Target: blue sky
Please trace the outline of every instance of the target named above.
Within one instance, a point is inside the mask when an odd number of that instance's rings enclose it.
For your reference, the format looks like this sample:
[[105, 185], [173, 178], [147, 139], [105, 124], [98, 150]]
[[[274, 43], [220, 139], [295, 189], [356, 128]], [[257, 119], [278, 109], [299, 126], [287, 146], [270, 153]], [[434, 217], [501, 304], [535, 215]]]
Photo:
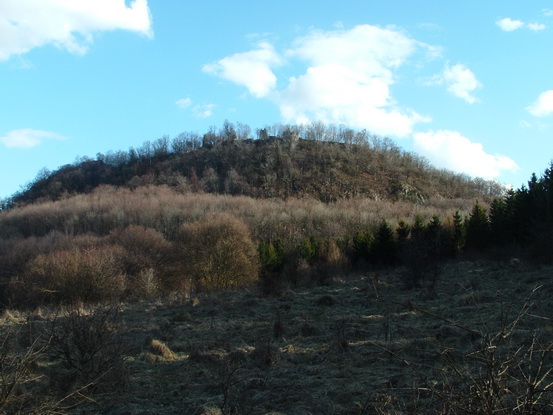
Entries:
[[45, 168], [52, 170], [86, 156], [140, 146], [144, 141], [188, 131], [204, 133], [212, 126], [221, 127], [225, 120], [249, 124], [253, 130], [277, 123], [306, 123], [320, 121], [362, 129], [394, 139], [399, 146], [424, 156], [435, 166], [520, 187], [535, 172], [540, 175], [553, 159], [553, 1], [475, 1], [449, 2], [430, 0], [255, 1], [119, 0], [0, 0], [0, 198], [13, 194]]

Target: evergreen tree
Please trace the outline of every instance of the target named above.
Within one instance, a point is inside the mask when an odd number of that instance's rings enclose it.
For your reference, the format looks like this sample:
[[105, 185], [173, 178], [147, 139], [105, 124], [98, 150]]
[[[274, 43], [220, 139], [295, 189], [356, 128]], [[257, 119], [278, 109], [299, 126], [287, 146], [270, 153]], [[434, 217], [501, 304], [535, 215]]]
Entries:
[[308, 239], [306, 238], [302, 240], [300, 247], [300, 254], [310, 265], [314, 265], [317, 261], [319, 257], [321, 243], [316, 237], [312, 236]]
[[374, 238], [371, 232], [358, 232], [355, 236], [353, 240], [354, 262], [358, 262], [360, 260], [364, 260], [371, 263], [371, 252], [374, 240]]
[[453, 224], [452, 247], [452, 253], [454, 256], [460, 253], [464, 247], [465, 241], [465, 228], [464, 224], [463, 219], [458, 210], [453, 216]]
[[377, 230], [372, 248], [372, 253], [375, 263], [383, 265], [393, 265], [397, 260], [397, 247], [396, 242], [394, 239], [394, 233], [389, 224], [385, 221], [383, 221]]
[[505, 199], [494, 199], [490, 206], [489, 216], [490, 236], [490, 240], [492, 244], [498, 246], [507, 244], [511, 239], [509, 225], [509, 219], [507, 215], [506, 204]]
[[431, 220], [426, 227], [425, 238], [428, 242], [429, 247], [431, 256], [434, 257], [434, 260], [438, 260], [442, 254], [442, 233], [443, 229], [442, 224], [440, 218], [436, 215], [434, 215]]
[[406, 222], [404, 220], [400, 220], [397, 227], [396, 228], [396, 232], [398, 239], [399, 244], [404, 244], [408, 238], [410, 233], [410, 229]]
[[489, 247], [490, 231], [488, 218], [486, 209], [480, 205], [478, 201], [477, 201], [474, 206], [468, 220], [466, 232], [466, 241], [467, 249], [472, 250], [483, 250]]
[[261, 267], [266, 271], [271, 272], [279, 271], [282, 267], [284, 263], [285, 257], [285, 251], [282, 240], [279, 238], [274, 243], [270, 242], [269, 243], [261, 242], [259, 243], [258, 250], [260, 258]]
[[421, 236], [424, 232], [425, 228], [422, 218], [420, 215], [416, 215], [414, 223], [411, 228], [411, 233], [412, 237], [416, 238]]

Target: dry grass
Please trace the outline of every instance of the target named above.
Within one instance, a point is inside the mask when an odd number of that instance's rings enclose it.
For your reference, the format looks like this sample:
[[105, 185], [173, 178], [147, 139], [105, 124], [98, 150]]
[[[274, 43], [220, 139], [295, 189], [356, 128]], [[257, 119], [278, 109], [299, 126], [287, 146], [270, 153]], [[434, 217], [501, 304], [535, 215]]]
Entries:
[[[255, 292], [225, 292], [181, 300], [127, 304], [119, 313], [120, 333], [130, 345], [127, 361], [130, 377], [127, 390], [93, 396], [95, 400], [80, 406], [73, 413], [86, 414], [263, 414], [370, 414], [374, 413], [455, 414], [460, 404], [452, 398], [476, 390], [484, 398], [480, 376], [491, 356], [484, 351], [497, 346], [495, 358], [507, 362], [510, 356], [521, 357], [519, 365], [511, 365], [510, 379], [504, 379], [512, 390], [518, 390], [514, 383], [533, 361], [521, 351], [531, 350], [536, 358], [542, 350], [543, 388], [550, 382], [551, 343], [553, 288], [550, 268], [529, 268], [520, 263], [516, 268], [489, 263], [460, 263], [446, 266], [432, 296], [425, 290], [403, 290], [401, 270], [380, 273], [377, 278], [371, 274], [350, 275], [327, 286], [290, 291], [278, 298], [262, 298]], [[488, 402], [494, 403], [495, 396], [488, 391]], [[500, 403], [507, 405], [513, 397], [507, 396]], [[500, 340], [507, 329], [509, 342]], [[159, 358], [143, 358], [146, 352]], [[7, 317], [3, 324], [16, 324]], [[552, 412], [550, 406], [540, 413]]]

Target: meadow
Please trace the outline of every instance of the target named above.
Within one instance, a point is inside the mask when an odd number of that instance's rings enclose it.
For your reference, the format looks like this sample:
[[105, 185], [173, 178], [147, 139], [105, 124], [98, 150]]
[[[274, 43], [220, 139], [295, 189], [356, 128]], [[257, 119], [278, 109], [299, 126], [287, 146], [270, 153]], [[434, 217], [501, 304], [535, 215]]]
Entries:
[[[7, 413], [144, 414], [404, 414], [539, 414], [552, 413], [552, 298], [551, 267], [530, 265], [515, 259], [505, 263], [464, 261], [442, 265], [439, 281], [432, 289], [426, 283], [418, 290], [405, 290], [401, 268], [336, 275], [328, 285], [290, 288], [277, 297], [266, 297], [254, 289], [106, 304], [95, 306], [40, 307], [30, 312], [7, 310], [2, 315], [2, 331], [13, 333], [2, 345], [2, 379], [16, 379], [16, 386], [11, 392], [2, 384], [3, 410]], [[9, 358], [15, 350], [28, 359], [28, 364], [11, 373], [18, 361]]]

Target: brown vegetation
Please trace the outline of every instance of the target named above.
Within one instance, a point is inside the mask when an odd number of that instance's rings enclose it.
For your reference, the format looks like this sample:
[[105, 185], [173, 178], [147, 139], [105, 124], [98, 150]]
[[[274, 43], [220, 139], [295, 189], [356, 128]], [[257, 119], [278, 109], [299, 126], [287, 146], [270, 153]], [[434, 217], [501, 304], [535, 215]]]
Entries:
[[[461, 413], [484, 414], [550, 414], [553, 410], [553, 344], [550, 337], [552, 314], [551, 268], [529, 266], [516, 260], [509, 264], [463, 262], [446, 265], [433, 297], [422, 291], [405, 291], [400, 271], [354, 274], [326, 286], [290, 290], [277, 298], [261, 298], [254, 292], [223, 292], [174, 301], [122, 304], [118, 313], [114, 308], [87, 311], [80, 309], [49, 315], [44, 308], [40, 318], [13, 312], [2, 320], [1, 329], [29, 333], [51, 333], [51, 327], [59, 327], [54, 343], [31, 359], [25, 378], [18, 378], [17, 397], [3, 408], [8, 413], [31, 413], [45, 401], [50, 405], [39, 413], [112, 414], [270, 414], [421, 414], [452, 415]], [[9, 350], [19, 357], [28, 348], [12, 343]], [[76, 363], [93, 354], [94, 365]], [[116, 361], [103, 366], [107, 356], [117, 356]], [[122, 388], [113, 388], [113, 379], [118, 379]], [[96, 367], [105, 369], [86, 373]]]
[[242, 222], [233, 216], [228, 214], [219, 213], [215, 215], [208, 215], [199, 221], [182, 225], [176, 239], [173, 266], [172, 288], [187, 293], [200, 291], [207, 292], [241, 288], [251, 286], [256, 282], [259, 274], [259, 260], [256, 246], [250, 238], [248, 227]]
[[446, 199], [469, 199], [498, 196], [503, 190], [498, 183], [473, 178], [432, 167], [425, 159], [401, 149], [389, 139], [372, 135], [366, 131], [354, 131], [341, 126], [328, 126], [318, 123], [312, 125], [288, 126], [278, 125], [258, 131], [258, 139], [254, 140], [245, 135], [246, 128], [239, 134], [231, 123], [226, 122], [219, 132], [212, 129], [201, 138], [197, 133], [184, 133], [173, 139], [163, 137], [153, 142], [145, 142], [141, 148], [98, 154], [96, 160], [85, 158], [72, 165], [66, 165], [53, 172], [41, 171], [35, 180], [3, 205], [28, 204], [37, 201], [58, 200], [66, 195], [89, 193], [102, 184], [133, 188], [149, 185], [167, 185], [181, 192], [205, 192], [217, 194], [245, 195], [257, 198], [311, 198], [325, 202], [341, 201], [355, 197], [424, 203], [433, 198]]

